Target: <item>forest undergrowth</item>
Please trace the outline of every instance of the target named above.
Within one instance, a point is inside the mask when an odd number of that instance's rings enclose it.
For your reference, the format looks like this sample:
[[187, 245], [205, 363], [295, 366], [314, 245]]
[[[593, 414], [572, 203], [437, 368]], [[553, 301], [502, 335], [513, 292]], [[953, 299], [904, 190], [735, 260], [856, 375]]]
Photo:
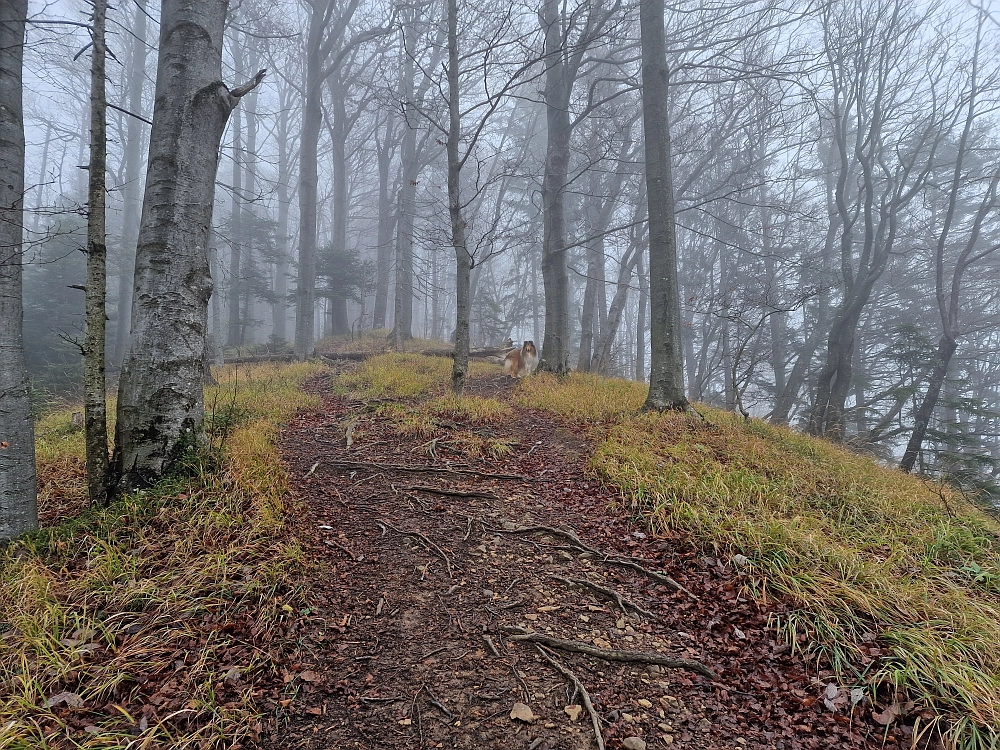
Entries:
[[300, 547], [285, 527], [287, 478], [275, 450], [278, 428], [299, 410], [318, 406], [318, 398], [305, 393], [300, 385], [323, 368], [316, 364], [229, 366], [217, 371], [218, 385], [205, 390], [209, 447], [190, 456], [186, 475], [166, 480], [150, 490], [128, 495], [105, 509], [84, 509], [83, 436], [68, 410], [45, 415], [37, 430], [40, 499], [44, 528], [8, 547], [0, 558], [0, 749], [41, 750], [48, 748], [181, 748], [240, 747], [264, 729], [263, 696], [282, 689], [281, 663], [300, 617], [308, 613], [299, 581], [305, 565]]

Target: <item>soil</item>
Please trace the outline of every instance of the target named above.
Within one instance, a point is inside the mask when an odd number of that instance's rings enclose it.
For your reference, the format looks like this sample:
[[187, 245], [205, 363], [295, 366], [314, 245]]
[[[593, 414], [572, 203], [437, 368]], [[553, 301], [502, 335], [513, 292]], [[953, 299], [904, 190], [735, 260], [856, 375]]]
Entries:
[[[295, 531], [312, 560], [312, 603], [299, 627], [297, 658], [284, 675], [283, 699], [269, 702], [276, 719], [259, 746], [272, 750], [299, 748], [505, 748], [582, 750], [597, 747], [593, 722], [568, 672], [588, 691], [607, 748], [760, 749], [909, 747], [909, 729], [876, 724], [870, 704], [854, 708], [823, 666], [780, 641], [768, 621], [786, 611], [781, 602], [751, 600], [738, 562], [703, 556], [685, 539], [653, 534], [631, 518], [615, 493], [595, 480], [586, 467], [593, 445], [585, 430], [542, 412], [515, 408], [516, 418], [501, 427], [450, 424], [518, 442], [505, 458], [470, 458], [418, 437], [401, 437], [376, 414], [376, 406], [335, 395], [326, 374], [309, 385], [325, 399], [323, 411], [301, 415], [285, 427], [280, 444], [300, 508]], [[607, 649], [636, 651], [695, 660], [711, 669], [715, 677], [631, 661], [617, 662], [511, 639], [518, 629]], [[467, 391], [509, 400], [514, 385], [508, 377], [472, 380]], [[532, 525], [572, 530], [598, 555], [555, 533], [517, 531]], [[678, 591], [639, 570], [614, 564], [622, 559], [673, 578], [689, 592]], [[601, 592], [559, 579], [586, 580], [618, 593], [627, 602], [625, 611]], [[522, 718], [511, 718], [517, 703], [528, 707]], [[427, 468], [427, 472], [401, 471], [399, 466]], [[353, 423], [351, 446], [346, 445], [347, 427]]]

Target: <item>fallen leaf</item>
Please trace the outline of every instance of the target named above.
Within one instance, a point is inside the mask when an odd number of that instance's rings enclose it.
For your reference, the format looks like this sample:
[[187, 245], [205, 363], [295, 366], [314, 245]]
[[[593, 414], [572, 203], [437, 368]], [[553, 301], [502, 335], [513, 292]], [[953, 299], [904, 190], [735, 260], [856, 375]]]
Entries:
[[312, 683], [317, 682], [321, 679], [320, 675], [315, 672], [311, 670], [306, 670], [299, 674], [300, 679], [306, 682]]
[[77, 694], [72, 692], [61, 692], [47, 699], [46, 706], [51, 707], [64, 704], [71, 708], [81, 707], [84, 703], [83, 699]]
[[872, 712], [873, 719], [879, 724], [886, 725], [893, 723], [900, 714], [900, 707], [897, 703], [893, 703], [881, 712]]
[[574, 705], [565, 706], [564, 710], [569, 717], [574, 722], [578, 720], [580, 715], [582, 711], [582, 706], [574, 704]]
[[530, 707], [525, 704], [518, 702], [514, 703], [510, 713], [510, 718], [513, 720], [518, 720], [527, 723], [534, 723], [535, 717]]

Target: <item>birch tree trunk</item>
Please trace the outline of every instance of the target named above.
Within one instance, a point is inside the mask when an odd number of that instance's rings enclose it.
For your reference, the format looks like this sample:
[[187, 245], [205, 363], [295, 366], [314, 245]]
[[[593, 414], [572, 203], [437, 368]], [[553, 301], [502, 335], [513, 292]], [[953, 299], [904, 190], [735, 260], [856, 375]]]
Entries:
[[249, 83], [231, 91], [221, 80], [223, 33], [228, 0], [162, 0], [156, 91], [144, 203], [137, 251], [132, 333], [120, 381], [112, 473], [117, 493], [152, 485], [203, 441], [203, 385], [208, 303], [212, 289], [208, 252], [220, 142], [230, 115], [242, 96], [263, 80], [263, 70]]
[[641, 51], [642, 55], [642, 93], [649, 237], [650, 301], [650, 335], [651, 341], [650, 388], [644, 408], [657, 410], [670, 409], [684, 410], [689, 406], [684, 392], [680, 310], [670, 141], [667, 100], [668, 88], [664, 23], [664, 0], [640, 0]]
[[29, 384], [24, 358], [22, 332], [22, 251], [25, 142], [23, 125], [22, 82], [22, 63], [28, 0], [10, 0], [0, 4], [0, 352], [4, 365], [0, 370], [0, 392], [3, 396], [0, 414], [0, 496], [0, 544], [37, 527], [37, 512], [34, 437]]
[[[135, 265], [135, 250], [137, 245], [141, 212], [142, 190], [143, 131], [144, 123], [135, 117], [128, 117], [127, 141], [124, 145], [125, 158], [124, 221], [121, 245], [121, 258], [119, 266], [119, 289], [114, 357], [114, 363], [120, 366], [125, 356], [131, 324], [132, 295]], [[147, 0], [136, 0], [135, 19], [131, 33], [128, 85], [129, 90], [128, 107], [133, 114], [140, 114], [145, 76], [147, 52], [147, 23], [146, 10]]]
[[84, 346], [84, 382], [85, 448], [89, 499], [92, 504], [104, 505], [107, 499], [108, 451], [107, 427], [106, 360], [106, 289], [107, 285], [106, 202], [106, 165], [107, 143], [106, 133], [105, 34], [107, 14], [107, 0], [93, 0], [91, 88], [90, 99], [90, 144], [87, 243], [87, 274], [85, 307], [86, 323]]

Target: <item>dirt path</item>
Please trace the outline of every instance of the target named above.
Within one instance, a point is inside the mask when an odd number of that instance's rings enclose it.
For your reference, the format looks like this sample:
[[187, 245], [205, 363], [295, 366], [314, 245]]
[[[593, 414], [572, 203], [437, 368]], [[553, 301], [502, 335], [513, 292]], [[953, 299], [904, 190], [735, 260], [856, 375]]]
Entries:
[[[281, 442], [296, 494], [307, 506], [297, 530], [315, 557], [318, 604], [300, 635], [302, 660], [285, 675], [287, 700], [275, 706], [280, 728], [267, 748], [467, 748], [582, 749], [597, 747], [590, 719], [583, 697], [567, 674], [572, 673], [589, 693], [607, 748], [652, 748], [861, 748], [881, 743], [884, 730], [823, 709], [826, 681], [765, 629], [770, 612], [740, 596], [741, 582], [731, 564], [698, 556], [682, 540], [653, 539], [609, 509], [616, 497], [585, 475], [590, 446], [582, 435], [547, 415], [521, 410], [517, 421], [490, 433], [519, 441], [514, 454], [500, 460], [471, 460], [439, 450], [434, 458], [421, 448], [427, 438], [404, 438], [383, 427], [366, 406], [331, 395], [327, 379], [311, 384], [325, 398], [325, 413], [299, 416], [285, 431]], [[603, 659], [511, 640], [517, 629], [609, 649], [639, 651], [699, 661], [716, 672], [712, 679], [687, 670]], [[676, 579], [698, 599], [550, 533], [516, 532], [530, 525], [572, 528], [586, 544], [618, 560], [627, 558]], [[510, 380], [473, 381], [471, 388], [485, 395], [509, 398]], [[625, 612], [597, 589], [568, 582], [583, 579], [623, 596]], [[364, 437], [347, 449], [344, 429], [354, 419]], [[527, 704], [534, 718], [530, 723], [510, 717], [515, 703]], [[438, 470], [448, 469], [523, 477], [511, 480]], [[384, 468], [391, 465], [433, 468], [425, 473]]]

